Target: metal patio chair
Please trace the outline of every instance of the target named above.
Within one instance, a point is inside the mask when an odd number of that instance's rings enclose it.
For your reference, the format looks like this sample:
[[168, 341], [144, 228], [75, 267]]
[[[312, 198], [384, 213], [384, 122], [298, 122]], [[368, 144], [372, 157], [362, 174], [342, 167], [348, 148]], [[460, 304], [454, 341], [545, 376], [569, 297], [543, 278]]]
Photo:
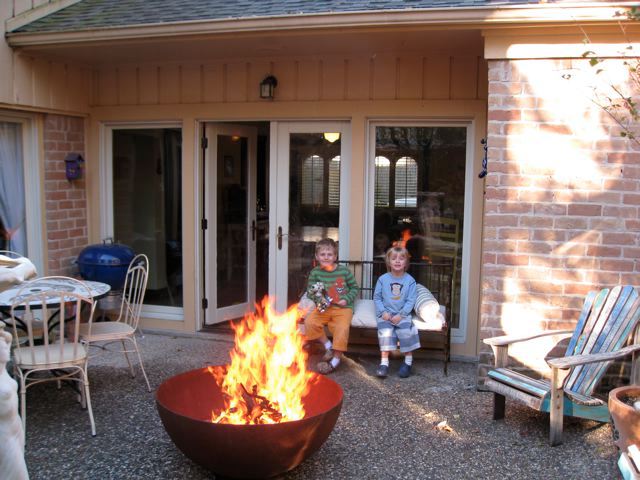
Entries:
[[[76, 279], [65, 277], [43, 277], [27, 283], [19, 290], [13, 301], [10, 312], [11, 318], [19, 318], [26, 330], [18, 332], [17, 322], [12, 322], [13, 336], [17, 338], [22, 337], [22, 341], [16, 342], [13, 354], [13, 364], [20, 383], [20, 399], [22, 424], [26, 434], [26, 392], [30, 386], [48, 381], [68, 381], [79, 382], [82, 405], [88, 410], [92, 436], [96, 434], [94, 419], [91, 404], [87, 371], [88, 348], [81, 342], [79, 333], [81, 321], [86, 320], [86, 325], [91, 325], [95, 306], [88, 286]], [[56, 290], [50, 281], [62, 279], [75, 286], [75, 291]], [[54, 374], [50, 376], [40, 375], [41, 371]], [[86, 290], [86, 295], [79, 293]]]
[[[151, 391], [150, 383], [146, 374], [135, 335], [138, 328], [139, 321], [148, 279], [149, 260], [145, 254], [138, 254], [131, 262], [127, 271], [118, 318], [113, 321], [105, 321], [81, 326], [80, 333], [82, 340], [91, 346], [101, 347], [105, 350], [120, 351], [124, 354], [130, 369], [132, 378], [135, 377], [135, 372], [128, 354], [136, 352], [139, 363], [149, 391]], [[111, 350], [110, 345], [119, 341], [122, 346], [122, 350]]]

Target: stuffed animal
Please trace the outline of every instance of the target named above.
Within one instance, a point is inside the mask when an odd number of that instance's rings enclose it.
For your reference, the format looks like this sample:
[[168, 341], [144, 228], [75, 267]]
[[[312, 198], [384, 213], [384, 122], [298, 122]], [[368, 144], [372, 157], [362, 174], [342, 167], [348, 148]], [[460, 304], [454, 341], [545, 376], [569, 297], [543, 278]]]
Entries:
[[332, 302], [332, 298], [328, 295], [324, 285], [322, 282], [317, 282], [309, 288], [307, 293], [308, 297], [314, 302], [318, 311], [322, 313], [330, 306]]

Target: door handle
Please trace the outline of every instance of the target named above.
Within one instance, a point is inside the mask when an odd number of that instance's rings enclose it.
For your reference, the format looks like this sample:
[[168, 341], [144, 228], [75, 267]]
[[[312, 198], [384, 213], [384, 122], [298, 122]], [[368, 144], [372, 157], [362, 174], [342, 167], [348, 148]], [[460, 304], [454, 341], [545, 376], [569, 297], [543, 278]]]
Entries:
[[277, 233], [277, 244], [278, 250], [281, 250], [282, 248], [282, 243], [283, 237], [289, 235], [284, 233], [283, 234], [283, 230], [281, 226], [278, 226]]
[[253, 220], [251, 224], [252, 241], [255, 241], [256, 239], [256, 231], [257, 229], [255, 220]]

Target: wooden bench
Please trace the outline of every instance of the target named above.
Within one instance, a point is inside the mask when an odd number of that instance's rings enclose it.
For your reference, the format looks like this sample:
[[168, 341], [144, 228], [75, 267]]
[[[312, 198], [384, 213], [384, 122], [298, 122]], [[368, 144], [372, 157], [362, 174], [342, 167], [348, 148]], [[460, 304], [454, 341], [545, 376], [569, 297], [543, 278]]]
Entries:
[[[440, 312], [444, 317], [444, 325], [438, 330], [426, 329], [427, 325], [414, 317], [414, 322], [418, 328], [421, 346], [420, 352], [426, 353], [428, 357], [442, 360], [444, 364], [444, 374], [448, 374], [448, 364], [450, 357], [451, 304], [453, 283], [453, 270], [451, 264], [446, 263], [438, 264], [424, 262], [416, 263], [411, 262], [409, 272], [419, 284], [428, 288], [440, 305]], [[378, 345], [378, 341], [375, 314], [375, 308], [373, 304], [373, 295], [377, 278], [387, 271], [384, 259], [369, 261], [339, 261], [338, 263], [347, 266], [353, 273], [358, 283], [360, 292], [354, 306], [354, 315], [349, 340], [349, 344]]]

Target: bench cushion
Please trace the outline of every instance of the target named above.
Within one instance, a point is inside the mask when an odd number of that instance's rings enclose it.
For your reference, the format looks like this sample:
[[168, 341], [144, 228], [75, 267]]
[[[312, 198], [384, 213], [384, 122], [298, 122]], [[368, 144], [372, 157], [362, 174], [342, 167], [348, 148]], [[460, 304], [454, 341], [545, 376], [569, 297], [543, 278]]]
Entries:
[[[351, 323], [353, 327], [360, 328], [377, 328], [375, 310], [375, 304], [373, 300], [365, 300], [359, 299], [355, 301], [353, 318]], [[440, 305], [437, 311], [425, 320], [413, 314], [413, 322], [419, 330], [424, 330], [441, 331], [445, 323], [445, 307]]]

